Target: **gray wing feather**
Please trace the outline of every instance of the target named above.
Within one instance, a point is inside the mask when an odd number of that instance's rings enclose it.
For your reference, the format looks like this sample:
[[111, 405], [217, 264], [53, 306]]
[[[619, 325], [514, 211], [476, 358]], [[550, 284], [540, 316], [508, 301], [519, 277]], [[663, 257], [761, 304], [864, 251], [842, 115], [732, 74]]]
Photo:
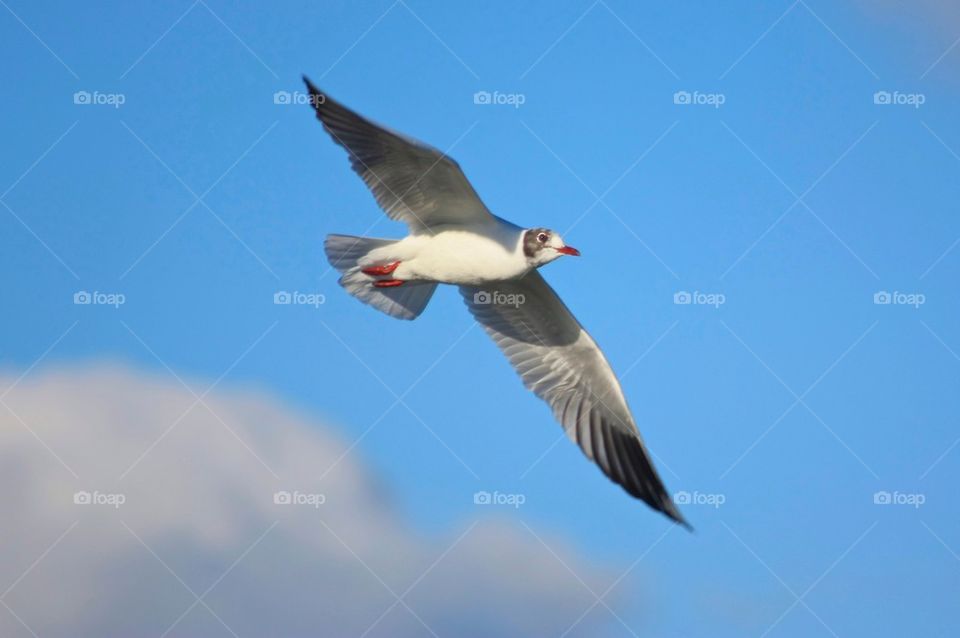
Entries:
[[618, 381], [601, 350], [538, 272], [532, 271], [521, 279], [499, 282], [496, 291], [523, 303], [478, 303], [488, 298], [474, 296], [482, 289], [461, 285], [460, 290], [470, 311], [507, 357], [527, 387], [548, 404], [567, 434], [604, 473], [628, 492], [675, 521], [689, 528], [661, 481], [641, 438]]
[[304, 77], [317, 116], [334, 141], [348, 151], [353, 170], [363, 179], [378, 203], [391, 219], [405, 222], [413, 233], [431, 232], [433, 228], [448, 224], [463, 224], [494, 220], [455, 161], [435, 148], [390, 130], [355, 113], [323, 93]]

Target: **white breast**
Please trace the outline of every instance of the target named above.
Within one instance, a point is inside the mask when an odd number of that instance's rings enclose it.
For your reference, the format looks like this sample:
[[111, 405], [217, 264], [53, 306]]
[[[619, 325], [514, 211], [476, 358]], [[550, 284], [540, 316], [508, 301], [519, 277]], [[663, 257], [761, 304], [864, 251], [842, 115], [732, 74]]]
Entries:
[[391, 253], [382, 257], [402, 262], [392, 276], [406, 281], [425, 280], [458, 285], [481, 285], [490, 282], [514, 278], [524, 274], [529, 268], [520, 245], [522, 235], [514, 228], [498, 227], [486, 227], [479, 231], [460, 228], [440, 231], [433, 235], [412, 235], [391, 246], [383, 248]]

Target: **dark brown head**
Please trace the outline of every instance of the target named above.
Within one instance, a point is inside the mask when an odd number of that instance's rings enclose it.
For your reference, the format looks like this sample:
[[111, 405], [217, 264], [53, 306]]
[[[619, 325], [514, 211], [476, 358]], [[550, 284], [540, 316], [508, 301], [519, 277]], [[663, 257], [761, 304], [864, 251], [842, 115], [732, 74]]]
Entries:
[[579, 250], [565, 244], [559, 234], [547, 228], [533, 228], [525, 231], [522, 242], [524, 255], [530, 263], [536, 267], [550, 262], [564, 255], [580, 256]]

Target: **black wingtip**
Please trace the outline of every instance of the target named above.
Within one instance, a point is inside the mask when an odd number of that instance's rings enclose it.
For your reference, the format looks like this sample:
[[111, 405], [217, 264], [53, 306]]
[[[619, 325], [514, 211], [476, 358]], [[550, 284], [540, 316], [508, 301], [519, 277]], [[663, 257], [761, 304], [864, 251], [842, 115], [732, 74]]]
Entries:
[[321, 117], [322, 109], [327, 100], [327, 96], [317, 87], [312, 82], [304, 73], [302, 77], [310, 97], [310, 102], [317, 114], [318, 118]]
[[305, 74], [301, 76], [307, 88], [309, 93], [313, 96], [323, 96], [323, 94], [311, 81]]
[[663, 507], [660, 508], [661, 512], [675, 523], [683, 527], [690, 533], [695, 533], [695, 529], [687, 521], [680, 512], [671, 498], [667, 497], [667, 500], [663, 503]]

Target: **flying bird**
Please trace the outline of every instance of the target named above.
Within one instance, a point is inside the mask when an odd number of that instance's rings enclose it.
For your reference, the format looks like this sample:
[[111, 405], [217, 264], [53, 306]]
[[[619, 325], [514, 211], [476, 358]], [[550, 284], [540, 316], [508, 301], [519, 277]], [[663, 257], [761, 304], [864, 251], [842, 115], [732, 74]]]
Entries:
[[437, 149], [368, 120], [329, 97], [304, 77], [316, 115], [334, 141], [347, 151], [353, 170], [361, 177], [389, 218], [405, 223], [410, 234], [399, 240], [330, 234], [324, 242], [328, 262], [341, 273], [340, 285], [356, 298], [393, 317], [412, 321], [421, 314], [439, 284], [456, 285], [471, 313], [508, 358], [527, 388], [547, 403], [569, 437], [613, 482], [674, 521], [689, 528], [658, 476], [615, 375], [601, 350], [537, 270], [561, 257], [581, 255], [555, 231], [545, 227], [522, 228], [489, 212], [455, 161]]

